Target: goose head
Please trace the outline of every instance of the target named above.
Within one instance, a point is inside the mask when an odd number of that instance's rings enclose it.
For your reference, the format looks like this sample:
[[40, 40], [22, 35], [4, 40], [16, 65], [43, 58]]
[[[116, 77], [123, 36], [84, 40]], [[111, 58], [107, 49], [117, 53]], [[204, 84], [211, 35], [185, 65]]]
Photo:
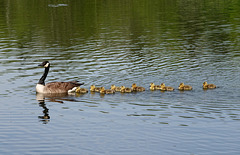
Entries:
[[37, 66], [40, 66], [45, 68], [50, 67], [50, 65], [49, 61], [43, 61], [42, 63]]

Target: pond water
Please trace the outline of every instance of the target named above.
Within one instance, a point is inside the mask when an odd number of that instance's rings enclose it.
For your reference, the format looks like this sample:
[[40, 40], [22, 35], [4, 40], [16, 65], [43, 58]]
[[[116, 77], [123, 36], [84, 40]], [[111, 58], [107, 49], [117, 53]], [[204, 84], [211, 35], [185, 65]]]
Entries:
[[[38, 0], [14, 1], [5, 0], [0, 3], [0, 89], [0, 154], [168, 154], [236, 154], [240, 153], [240, 62], [240, 5], [238, 0], [226, 1], [219, 1], [215, 0], [205, 1], [147, 0], [117, 1], [82, 1], [58, 0], [42, 1]], [[35, 93], [35, 86], [44, 71], [37, 65], [45, 60], [51, 61], [51, 68], [46, 82], [78, 80], [85, 83], [83, 87], [89, 89], [92, 84], [109, 88], [111, 84], [129, 86], [133, 83], [146, 87], [146, 91], [126, 94], [119, 93], [104, 95], [97, 93], [80, 94], [65, 96], [43, 96]], [[175, 88], [173, 92], [149, 91], [149, 85], [152, 81], [156, 84], [164, 83]], [[201, 84], [205, 81], [216, 84], [218, 89], [210, 90], [203, 90]], [[180, 91], [176, 89], [181, 82], [192, 85], [193, 91]]]

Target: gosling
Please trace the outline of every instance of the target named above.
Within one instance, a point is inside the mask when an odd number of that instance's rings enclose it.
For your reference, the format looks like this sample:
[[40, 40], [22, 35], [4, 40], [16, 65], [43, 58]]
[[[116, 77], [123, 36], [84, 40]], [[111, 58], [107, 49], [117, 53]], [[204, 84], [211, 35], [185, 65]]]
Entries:
[[111, 89], [106, 89], [103, 87], [101, 87], [100, 92], [102, 94], [111, 94], [115, 93], [115, 91]]
[[88, 90], [86, 88], [82, 88], [78, 87], [75, 91], [77, 93], [88, 93]]
[[214, 84], [209, 84], [205, 81], [204, 83], [203, 81], [203, 89], [215, 89], [216, 87], [216, 85]]
[[111, 85], [111, 89], [115, 91], [120, 92], [121, 91], [121, 87], [118, 87], [114, 85]]
[[161, 83], [161, 89], [159, 90], [166, 91], [173, 91], [174, 89], [174, 88], [169, 86], [165, 86], [165, 83]]
[[188, 85], [184, 85], [184, 83], [180, 83], [179, 88], [177, 89], [182, 90], [192, 90], [192, 86]]
[[159, 85], [155, 85], [154, 83], [150, 83], [150, 90], [153, 90], [151, 91], [156, 90], [160, 90], [161, 88], [161, 86]]
[[136, 83], [133, 83], [132, 85], [132, 89], [133, 91], [137, 91], [142, 92], [140, 91], [145, 91], [145, 88], [140, 86], [137, 86]]
[[132, 89], [124, 86], [121, 86], [121, 91], [119, 92], [124, 93], [131, 93], [132, 91]]
[[95, 87], [95, 85], [91, 85], [90, 87], [90, 91], [93, 92], [100, 92], [100, 89], [102, 88], [98, 87]]

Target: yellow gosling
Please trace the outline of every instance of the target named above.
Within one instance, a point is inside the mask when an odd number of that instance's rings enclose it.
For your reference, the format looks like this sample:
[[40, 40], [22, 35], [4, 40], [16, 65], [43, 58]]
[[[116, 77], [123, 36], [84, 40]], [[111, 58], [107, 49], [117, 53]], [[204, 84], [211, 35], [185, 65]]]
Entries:
[[88, 93], [88, 90], [86, 88], [82, 88], [78, 87], [75, 92], [78, 93]]
[[184, 83], [180, 83], [179, 88], [177, 89], [182, 90], [192, 90], [192, 86], [188, 85], [184, 85]]
[[214, 84], [209, 84], [205, 81], [204, 83], [203, 81], [203, 89], [212, 89], [216, 88], [216, 85]]
[[165, 86], [165, 83], [161, 83], [161, 89], [159, 90], [166, 91], [173, 91], [174, 89], [174, 88], [169, 86]]
[[120, 92], [121, 91], [121, 87], [118, 87], [114, 85], [111, 85], [111, 88], [112, 90]]
[[161, 86], [159, 85], [155, 85], [154, 83], [150, 83], [150, 90], [160, 90], [161, 88]]
[[150, 90], [153, 90], [151, 91], [156, 90], [155, 87], [154, 83], [150, 83]]
[[90, 87], [90, 91], [93, 92], [100, 92], [100, 87], [95, 87], [95, 85], [91, 85]]
[[111, 89], [106, 89], [103, 87], [101, 87], [100, 92], [102, 94], [111, 94], [115, 93], [115, 91]]
[[121, 86], [121, 91], [119, 92], [124, 93], [131, 93], [132, 91], [132, 89], [124, 86]]
[[125, 86], [121, 86], [121, 91], [119, 92], [124, 93], [125, 93]]
[[135, 91], [145, 91], [145, 88], [140, 86], [137, 86], [136, 83], [133, 83], [132, 86], [132, 90]]

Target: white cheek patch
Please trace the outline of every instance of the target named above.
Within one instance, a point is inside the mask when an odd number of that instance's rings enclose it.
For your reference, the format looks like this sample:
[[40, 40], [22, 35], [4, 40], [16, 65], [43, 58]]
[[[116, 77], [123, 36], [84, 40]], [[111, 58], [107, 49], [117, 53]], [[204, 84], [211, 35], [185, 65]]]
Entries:
[[46, 65], [43, 66], [46, 68], [50, 65], [49, 64], [48, 62]]

